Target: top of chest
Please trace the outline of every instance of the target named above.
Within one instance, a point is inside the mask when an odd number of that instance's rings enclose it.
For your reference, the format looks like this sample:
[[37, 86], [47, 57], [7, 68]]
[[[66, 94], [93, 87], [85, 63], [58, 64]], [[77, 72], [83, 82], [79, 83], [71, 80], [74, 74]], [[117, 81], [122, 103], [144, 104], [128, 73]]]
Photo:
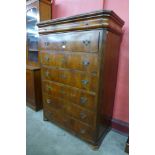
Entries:
[[122, 32], [122, 26], [124, 25], [124, 21], [112, 11], [106, 10], [99, 10], [101, 11], [89, 12], [91, 13], [82, 14], [74, 16], [49, 20], [38, 23], [39, 31], [40, 34], [44, 34], [60, 32], [65, 32], [79, 30], [84, 30], [100, 28], [105, 28], [116, 33], [121, 34]]

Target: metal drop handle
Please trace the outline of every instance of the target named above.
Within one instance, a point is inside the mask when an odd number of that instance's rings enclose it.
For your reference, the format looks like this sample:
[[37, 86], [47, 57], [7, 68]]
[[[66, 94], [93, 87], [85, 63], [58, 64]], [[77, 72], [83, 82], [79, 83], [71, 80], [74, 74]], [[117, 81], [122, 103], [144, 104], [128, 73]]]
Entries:
[[81, 111], [80, 116], [81, 119], [85, 119], [87, 116], [83, 111], [82, 113]]
[[49, 75], [49, 73], [48, 69], [45, 73], [45, 74], [48, 78]]
[[81, 134], [85, 134], [86, 132], [86, 130], [85, 129], [81, 129], [80, 132]]
[[84, 97], [80, 97], [80, 103], [82, 104], [86, 104], [88, 100], [86, 100], [88, 99]]
[[45, 101], [49, 104], [52, 102], [50, 101], [52, 100], [48, 99]]
[[66, 43], [66, 41], [62, 41], [62, 48], [66, 48], [67, 41]]
[[87, 80], [83, 80], [81, 81], [83, 85], [87, 85], [89, 81]]
[[47, 88], [50, 92], [52, 89], [52, 87], [48, 85]]
[[44, 42], [44, 43], [46, 47], [49, 46], [50, 43], [48, 42]]
[[65, 79], [67, 78], [66, 75], [62, 74], [61, 76], [60, 74], [60, 78]]
[[92, 42], [89, 40], [83, 40], [83, 45], [84, 43], [86, 47], [87, 46]]
[[85, 60], [84, 59], [83, 64], [85, 66], [87, 66], [91, 63], [89, 61]]
[[47, 61], [49, 61], [49, 56], [47, 54], [45, 57], [46, 62]]

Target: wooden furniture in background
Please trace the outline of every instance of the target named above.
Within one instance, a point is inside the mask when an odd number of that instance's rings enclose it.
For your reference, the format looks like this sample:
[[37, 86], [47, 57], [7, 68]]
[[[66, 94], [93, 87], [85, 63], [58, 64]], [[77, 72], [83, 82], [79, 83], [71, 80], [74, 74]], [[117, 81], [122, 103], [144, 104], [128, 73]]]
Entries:
[[27, 63], [26, 70], [26, 97], [27, 105], [34, 109], [34, 110], [38, 110], [42, 109], [42, 95], [40, 90], [41, 88], [41, 78], [39, 77], [40, 75], [40, 54], [38, 48], [38, 40], [39, 36], [38, 32], [38, 28], [36, 24], [40, 21], [51, 19], [51, 4], [49, 0], [29, 0], [31, 1], [27, 1], [26, 12], [26, 20], [27, 32], [27, 36], [26, 59], [26, 65]]
[[51, 20], [42, 22], [38, 24], [40, 36], [39, 43], [39, 48], [41, 56], [42, 83], [43, 105], [44, 119], [53, 122], [86, 141], [97, 147], [99, 146], [103, 138], [110, 129], [114, 102], [117, 77], [117, 73], [120, 43], [121, 41], [122, 27], [124, 23], [113, 11], [109, 11], [101, 10], [103, 11], [98, 11], [71, 17]]
[[28, 66], [27, 65], [26, 74], [26, 93], [27, 105], [36, 111], [40, 110], [41, 108], [42, 110], [42, 101], [41, 84], [41, 78], [40, 67]]
[[125, 148], [125, 152], [129, 154], [129, 137], [128, 137]]

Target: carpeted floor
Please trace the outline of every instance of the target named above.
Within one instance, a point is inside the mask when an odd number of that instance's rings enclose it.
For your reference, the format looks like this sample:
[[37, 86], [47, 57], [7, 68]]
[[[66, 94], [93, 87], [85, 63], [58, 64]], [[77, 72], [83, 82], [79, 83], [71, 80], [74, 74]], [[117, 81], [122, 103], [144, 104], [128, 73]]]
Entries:
[[125, 144], [127, 137], [113, 131], [110, 131], [107, 135], [103, 141], [101, 146], [100, 147], [97, 151], [92, 150], [92, 149], [88, 144], [66, 132], [62, 129], [51, 123], [47, 121], [43, 121], [42, 111], [36, 112], [27, 107], [27, 112], [26, 110], [27, 116], [27, 144], [26, 142], [27, 154], [25, 155], [128, 155], [124, 152]]

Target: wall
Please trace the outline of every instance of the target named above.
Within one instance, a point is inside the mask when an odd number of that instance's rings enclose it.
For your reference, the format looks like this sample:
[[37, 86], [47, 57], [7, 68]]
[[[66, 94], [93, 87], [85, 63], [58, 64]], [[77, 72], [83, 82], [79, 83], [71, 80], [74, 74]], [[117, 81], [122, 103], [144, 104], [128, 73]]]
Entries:
[[105, 0], [54, 0], [54, 4], [52, 10], [52, 14], [53, 18], [57, 18], [70, 16], [75, 15], [81, 13], [83, 13], [97, 10], [102, 9], [103, 9], [103, 1]]
[[125, 24], [123, 28], [123, 32], [124, 32], [122, 41], [120, 49], [118, 74], [115, 101], [114, 111], [113, 118], [115, 118], [122, 121], [127, 122], [129, 121], [129, 98], [128, 92], [129, 84], [128, 80], [129, 74], [129, 64], [128, 66], [129, 60], [129, 19], [129, 0], [105, 0], [104, 5], [104, 9], [114, 10], [125, 22]]
[[96, 10], [105, 9], [114, 10], [114, 12], [120, 16], [125, 22], [125, 24], [123, 28], [124, 36], [123, 34], [123, 39], [121, 44], [120, 53], [119, 65], [118, 74], [118, 78], [116, 91], [115, 102], [113, 118], [123, 121], [128, 123], [128, 118], [129, 120], [128, 113], [128, 75], [129, 77], [128, 69], [129, 71], [128, 64], [128, 55], [129, 49], [128, 42], [129, 32], [128, 34], [129, 26], [128, 28], [129, 22], [128, 18], [129, 20], [128, 14], [129, 10], [128, 9], [128, 0], [105, 0], [105, 3], [104, 0], [55, 0], [53, 5], [52, 14], [53, 18], [56, 18], [70, 16], [82, 13]]

